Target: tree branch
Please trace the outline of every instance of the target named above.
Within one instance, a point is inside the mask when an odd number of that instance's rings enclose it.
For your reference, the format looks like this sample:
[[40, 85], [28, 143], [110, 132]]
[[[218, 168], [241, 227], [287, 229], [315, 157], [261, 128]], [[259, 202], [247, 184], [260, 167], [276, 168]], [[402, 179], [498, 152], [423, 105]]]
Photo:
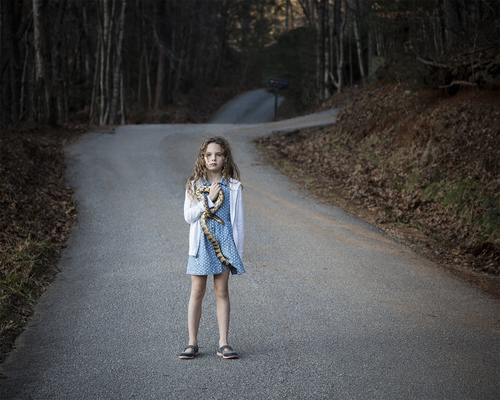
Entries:
[[478, 86], [474, 83], [473, 83], [466, 81], [462, 81], [458, 80], [460, 81], [453, 81], [448, 85], [443, 86], [439, 86], [440, 89], [443, 89], [448, 88], [455, 85], [474, 86]]
[[417, 57], [416, 59], [420, 62], [424, 64], [429, 65], [434, 67], [439, 68], [451, 69], [452, 67], [442, 64], [433, 61], [422, 59], [424, 58]]

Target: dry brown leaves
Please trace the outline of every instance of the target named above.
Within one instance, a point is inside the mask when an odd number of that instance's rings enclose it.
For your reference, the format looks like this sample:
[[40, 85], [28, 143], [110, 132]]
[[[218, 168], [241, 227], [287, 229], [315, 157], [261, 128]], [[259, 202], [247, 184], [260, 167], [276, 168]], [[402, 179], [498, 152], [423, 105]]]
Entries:
[[22, 326], [31, 313], [35, 300], [50, 282], [56, 273], [54, 264], [72, 227], [76, 222], [76, 207], [72, 197], [72, 190], [65, 185], [64, 172], [65, 167], [63, 149], [68, 140], [83, 132], [81, 128], [30, 127], [13, 131], [3, 130], [0, 139], [0, 326], [0, 360], [4, 357]]
[[257, 142], [278, 166], [291, 165], [296, 169], [292, 177], [306, 182], [325, 198], [335, 200], [399, 239], [414, 245], [422, 252], [442, 263], [493, 275], [500, 275], [500, 93], [498, 89], [462, 91], [451, 98], [443, 92], [428, 90], [413, 92], [402, 85], [379, 85], [344, 97], [350, 98], [334, 127], [326, 129], [312, 129], [287, 133], [278, 133]]
[[51, 243], [59, 243], [65, 240], [73, 223], [68, 221], [68, 216], [76, 216], [76, 209], [72, 197], [72, 190], [65, 185], [63, 147], [65, 142], [80, 130], [60, 128], [41, 128], [22, 132], [4, 131], [0, 140], [1, 151], [0, 170], [1, 181], [0, 196], [0, 247], [4, 248], [7, 242], [12, 243], [30, 237], [41, 237], [48, 238]]

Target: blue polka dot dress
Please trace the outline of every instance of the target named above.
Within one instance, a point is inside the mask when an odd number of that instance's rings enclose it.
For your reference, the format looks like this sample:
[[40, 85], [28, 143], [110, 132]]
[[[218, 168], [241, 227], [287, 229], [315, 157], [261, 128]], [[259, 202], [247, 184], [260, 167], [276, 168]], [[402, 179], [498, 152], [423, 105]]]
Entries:
[[[207, 226], [219, 244], [222, 253], [232, 266], [231, 269], [231, 274], [241, 274], [245, 272], [241, 259], [235, 245], [233, 237], [233, 232], [230, 215], [230, 195], [229, 182], [224, 179], [220, 182], [224, 195], [224, 200], [216, 215], [224, 221], [223, 225], [211, 218], [207, 218]], [[216, 255], [212, 244], [201, 229], [200, 231], [200, 240], [197, 256], [189, 256], [188, 264], [186, 273], [190, 275], [209, 275], [222, 273], [227, 267], [219, 261]], [[210, 185], [210, 183], [204, 180], [201, 185]]]

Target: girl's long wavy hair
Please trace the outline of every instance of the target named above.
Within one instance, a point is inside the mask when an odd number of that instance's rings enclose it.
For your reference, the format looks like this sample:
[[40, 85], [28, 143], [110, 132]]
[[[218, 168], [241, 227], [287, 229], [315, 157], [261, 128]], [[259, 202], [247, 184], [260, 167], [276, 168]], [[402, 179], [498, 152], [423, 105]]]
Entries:
[[[240, 180], [240, 172], [233, 159], [231, 149], [228, 141], [224, 138], [220, 136], [216, 136], [205, 140], [199, 148], [197, 157], [195, 163], [193, 173], [186, 183], [186, 189], [191, 199], [194, 199], [194, 192], [196, 189], [196, 183], [202, 179], [207, 179], [207, 170], [205, 160], [206, 150], [209, 144], [214, 143], [218, 144], [222, 148], [223, 161], [222, 176], [227, 179], [231, 178]], [[194, 185], [191, 184], [194, 180]]]

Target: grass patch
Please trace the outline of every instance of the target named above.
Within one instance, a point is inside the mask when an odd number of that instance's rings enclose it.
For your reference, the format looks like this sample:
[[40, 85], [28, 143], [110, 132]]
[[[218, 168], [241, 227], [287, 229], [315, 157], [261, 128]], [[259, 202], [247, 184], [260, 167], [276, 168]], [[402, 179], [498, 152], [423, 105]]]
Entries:
[[412, 192], [414, 188], [414, 187], [422, 178], [422, 174], [420, 173], [414, 177], [405, 185], [404, 190], [407, 192]]
[[47, 241], [36, 238], [28, 238], [14, 245], [7, 244], [0, 255], [0, 335], [5, 335], [10, 329], [18, 330], [20, 326], [25, 324], [26, 320], [31, 314], [33, 306], [45, 287], [44, 283], [50, 281], [56, 271], [53, 263], [56, 253], [53, 248]]
[[478, 224], [484, 226], [484, 231], [483, 233], [485, 238], [494, 236], [498, 236], [500, 231], [500, 196], [498, 196], [493, 200], [496, 202], [488, 204], [486, 212], [479, 216], [478, 220]]
[[426, 201], [430, 201], [435, 200], [438, 196], [442, 189], [442, 184], [438, 182], [433, 182], [428, 186], [426, 187], [422, 193], [421, 198]]
[[447, 192], [442, 201], [442, 202], [445, 207], [449, 207], [453, 205], [459, 206], [460, 204], [464, 202], [464, 197], [467, 191], [474, 187], [474, 182], [466, 180], [464, 181], [458, 181], [452, 189]]

